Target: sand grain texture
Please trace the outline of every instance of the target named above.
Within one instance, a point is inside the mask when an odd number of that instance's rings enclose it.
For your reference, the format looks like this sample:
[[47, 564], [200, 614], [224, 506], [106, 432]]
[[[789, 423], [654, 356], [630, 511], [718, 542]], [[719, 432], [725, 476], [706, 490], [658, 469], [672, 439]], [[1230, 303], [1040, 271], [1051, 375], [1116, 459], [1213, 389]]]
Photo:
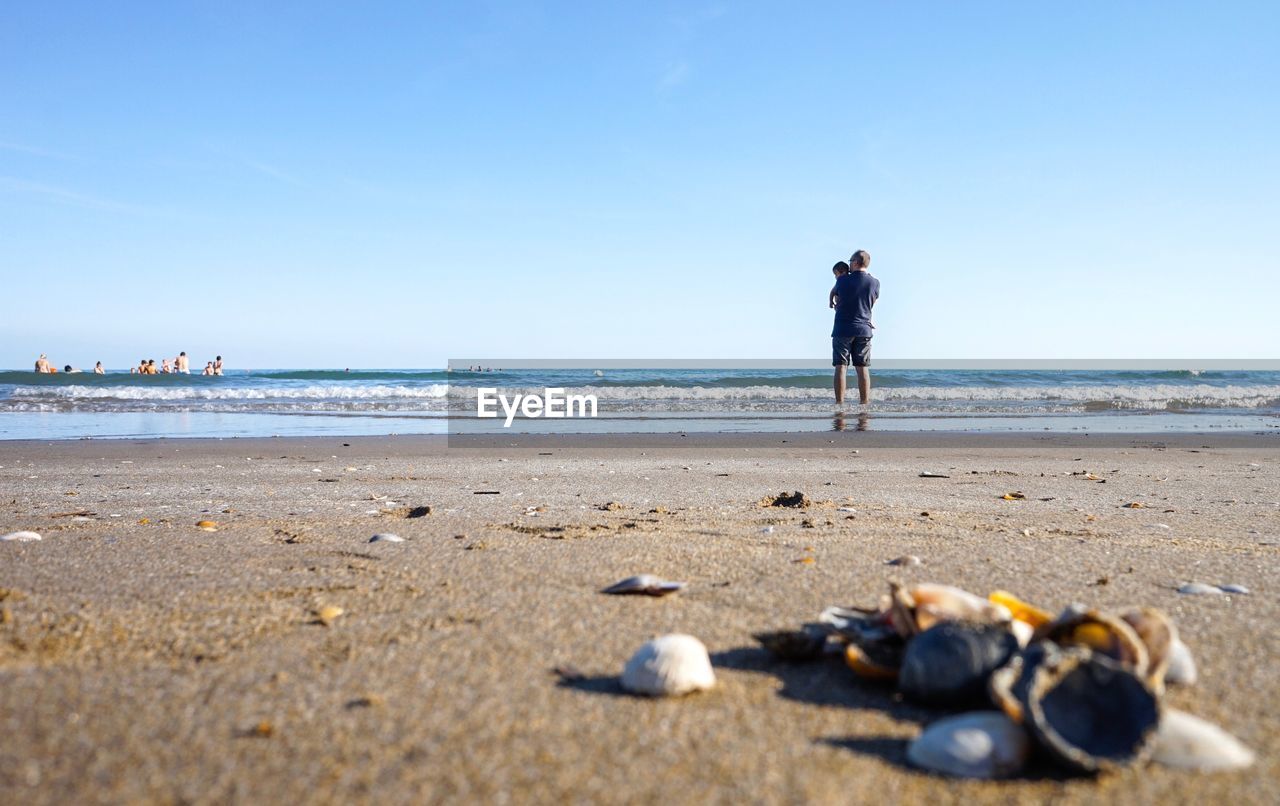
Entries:
[[[1280, 451], [1269, 437], [955, 438], [847, 433], [798, 437], [492, 440], [451, 448], [432, 438], [0, 443], [0, 532], [34, 529], [43, 541], [0, 545], [0, 797], [11, 803], [232, 801], [797, 802], [1148, 802], [1275, 802], [1280, 793], [1275, 675], [1280, 527]], [[1169, 703], [1225, 726], [1259, 754], [1256, 767], [1208, 776], [1146, 767], [1096, 781], [1063, 779], [1043, 767], [1014, 782], [957, 782], [907, 768], [906, 745], [938, 713], [903, 703], [890, 691], [858, 683], [837, 660], [808, 665], [774, 663], [750, 634], [811, 620], [828, 604], [874, 604], [888, 575], [988, 591], [1004, 588], [1054, 610], [1072, 601], [1160, 606], [1174, 616], [1201, 669], [1197, 687], [1171, 690]], [[693, 633], [709, 647], [720, 685], [710, 692], [666, 702], [626, 696], [617, 682], [624, 662], [643, 641], [665, 632]], [[665, 598], [604, 596], [599, 588], [638, 572], [689, 582], [687, 590]], [[1179, 596], [1177, 586], [1192, 581], [1246, 585], [1251, 595]], [[813, 502], [804, 510], [758, 506], [763, 497], [799, 489]], [[885, 561], [910, 553], [924, 560], [919, 566], [887, 567]], [[369, 544], [371, 534], [392, 530], [406, 541]], [[317, 618], [325, 607], [342, 608], [341, 617]]]

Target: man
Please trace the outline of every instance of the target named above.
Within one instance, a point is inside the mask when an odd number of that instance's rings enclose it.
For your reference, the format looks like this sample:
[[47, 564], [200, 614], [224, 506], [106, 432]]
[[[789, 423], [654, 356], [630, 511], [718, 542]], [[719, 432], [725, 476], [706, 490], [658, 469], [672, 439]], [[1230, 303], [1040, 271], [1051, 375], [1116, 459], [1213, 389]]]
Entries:
[[35, 372], [42, 374], [49, 374], [52, 372], [52, 368], [47, 358], [47, 354], [41, 354], [35, 363]]
[[214, 375], [219, 376], [223, 374], [223, 358], [219, 355], [216, 357], [213, 365]]
[[871, 256], [864, 250], [857, 250], [849, 260], [850, 272], [837, 278], [833, 293], [836, 298], [836, 309], [832, 337], [834, 377], [834, 391], [837, 405], [843, 404], [846, 385], [846, 368], [851, 365], [856, 367], [861, 405], [867, 405], [870, 400], [870, 381], [869, 370], [872, 334], [872, 309], [878, 298], [880, 283], [868, 271]]
[[185, 351], [182, 351], [175, 360], [175, 372], [183, 374], [189, 374], [189, 360]]

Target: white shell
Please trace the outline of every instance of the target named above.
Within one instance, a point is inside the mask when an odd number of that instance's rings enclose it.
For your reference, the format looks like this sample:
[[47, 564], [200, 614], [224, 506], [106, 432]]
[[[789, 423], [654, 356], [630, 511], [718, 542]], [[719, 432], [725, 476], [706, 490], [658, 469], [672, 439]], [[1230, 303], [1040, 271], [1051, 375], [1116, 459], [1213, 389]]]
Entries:
[[669, 634], [657, 638], [643, 645], [626, 663], [621, 679], [622, 688], [633, 693], [651, 696], [677, 696], [712, 688], [715, 684], [715, 677], [706, 647], [695, 637], [682, 634]]
[[1178, 593], [1186, 595], [1220, 595], [1224, 592], [1216, 586], [1200, 583], [1189, 583], [1182, 586], [1178, 589]]
[[1172, 767], [1205, 771], [1241, 769], [1252, 765], [1256, 759], [1255, 753], [1222, 729], [1203, 719], [1175, 709], [1167, 708], [1162, 715], [1153, 746], [1152, 761]]
[[1030, 752], [1030, 741], [1024, 729], [1001, 712], [973, 712], [942, 719], [930, 725], [908, 748], [907, 757], [912, 765], [925, 770], [958, 777], [991, 779], [1008, 777], [1017, 774], [1025, 764]]
[[602, 593], [620, 595], [645, 595], [659, 597], [682, 590], [686, 583], [667, 581], [650, 574], [642, 574], [627, 578], [601, 590]]
[[1219, 590], [1225, 593], [1233, 594], [1248, 595], [1250, 592], [1248, 588], [1242, 585], [1236, 584], [1226, 584], [1218, 586]]
[[0, 541], [13, 542], [17, 542], [40, 541], [42, 539], [40, 534], [30, 531], [19, 531], [7, 534], [0, 537]]
[[1010, 624], [1010, 630], [1017, 640], [1020, 647], [1024, 648], [1029, 644], [1035, 633], [1035, 627], [1026, 622], [1015, 619]]
[[394, 534], [388, 533], [379, 533], [374, 535], [369, 539], [368, 543], [383, 542], [394, 542], [392, 543], [404, 542], [404, 538]]
[[1198, 679], [1197, 668], [1193, 657], [1187, 645], [1180, 639], [1176, 639], [1170, 647], [1168, 664], [1165, 674], [1165, 682], [1172, 684], [1193, 685]]

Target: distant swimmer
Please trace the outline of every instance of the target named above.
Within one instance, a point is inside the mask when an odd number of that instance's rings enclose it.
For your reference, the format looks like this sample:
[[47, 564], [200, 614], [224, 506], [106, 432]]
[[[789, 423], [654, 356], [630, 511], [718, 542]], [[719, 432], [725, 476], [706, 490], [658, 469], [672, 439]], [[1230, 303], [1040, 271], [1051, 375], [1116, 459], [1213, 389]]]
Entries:
[[94, 374], [102, 375], [106, 373], [105, 372], [101, 360], [95, 363]]
[[215, 361], [213, 365], [214, 375], [221, 376], [223, 373], [223, 360], [220, 355], [215, 357]]
[[144, 374], [150, 375], [154, 375], [158, 374], [155, 361], [154, 359], [148, 359], [145, 365]]
[[189, 360], [185, 351], [182, 351], [175, 360], [175, 368], [176, 372], [184, 374], [190, 374], [189, 364]]
[[209, 361], [206, 365], [201, 375], [207, 376], [211, 376], [215, 374], [213, 362]]
[[81, 373], [83, 371], [78, 369], [74, 369], [71, 365], [65, 365], [64, 369], [64, 373], [71, 374]]
[[35, 363], [35, 373], [48, 374], [53, 372], [53, 368], [50, 364], [45, 354], [41, 354]]

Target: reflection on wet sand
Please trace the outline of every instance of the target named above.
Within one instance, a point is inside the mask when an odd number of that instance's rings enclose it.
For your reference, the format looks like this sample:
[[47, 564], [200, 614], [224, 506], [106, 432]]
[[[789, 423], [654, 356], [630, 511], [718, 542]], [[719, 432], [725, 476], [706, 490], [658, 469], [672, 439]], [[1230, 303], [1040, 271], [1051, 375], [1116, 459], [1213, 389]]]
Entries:
[[[856, 417], [855, 431], [869, 431], [869, 414], [865, 412], [859, 412]], [[847, 430], [847, 424], [845, 412], [837, 412], [833, 419], [833, 431], [843, 431]]]

